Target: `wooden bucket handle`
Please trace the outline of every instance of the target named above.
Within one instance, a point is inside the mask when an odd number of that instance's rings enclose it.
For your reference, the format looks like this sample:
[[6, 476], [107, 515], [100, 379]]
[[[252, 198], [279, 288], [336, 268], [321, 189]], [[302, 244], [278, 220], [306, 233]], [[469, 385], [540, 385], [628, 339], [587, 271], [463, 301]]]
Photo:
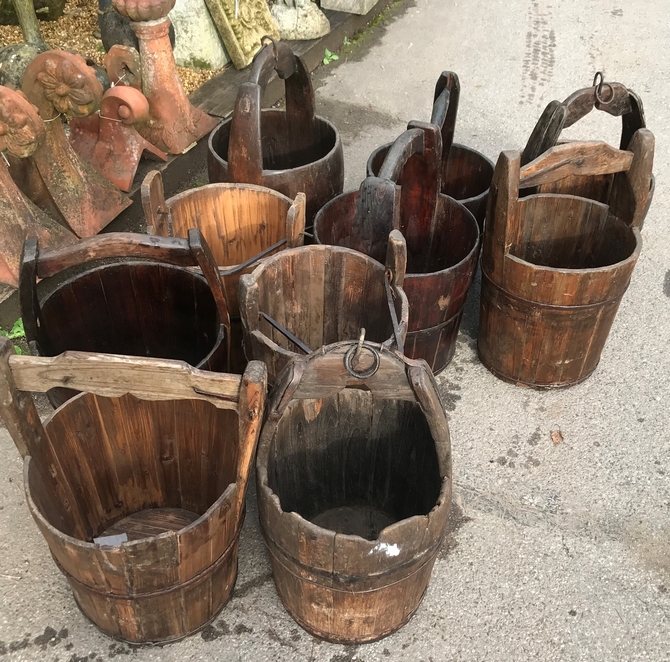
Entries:
[[569, 142], [552, 147], [541, 156], [522, 168], [520, 152], [502, 152], [496, 165], [487, 207], [487, 224], [484, 235], [483, 267], [493, 280], [499, 282], [502, 277], [504, 257], [516, 243], [520, 234], [519, 189], [548, 184], [569, 176], [591, 176], [614, 174], [615, 180], [609, 206], [613, 214], [632, 227], [637, 227], [643, 218], [649, 193], [649, 178], [653, 161], [654, 137], [648, 129], [640, 129], [630, 141], [630, 151], [619, 150], [603, 142]]
[[633, 135], [641, 128], [646, 128], [646, 124], [642, 102], [637, 94], [620, 83], [604, 83], [601, 74], [597, 74], [593, 86], [578, 90], [566, 98], [563, 102], [552, 101], [546, 107], [535, 126], [522, 153], [521, 164], [525, 165], [539, 157], [545, 151], [557, 145], [563, 129], [571, 126], [585, 116], [595, 108], [616, 117], [622, 117], [622, 130], [619, 149], [628, 150]]
[[69, 351], [55, 357], [16, 356], [11, 341], [0, 336], [0, 414], [21, 455], [32, 457], [43, 480], [53, 483], [54, 489], [58, 491], [60, 466], [43, 460], [47, 454], [39, 450], [47, 443], [46, 434], [30, 392], [44, 392], [55, 387], [67, 387], [105, 397], [120, 397], [128, 393], [142, 400], [204, 400], [218, 408], [238, 411], [239, 449], [236, 477], [237, 489], [236, 505], [238, 514], [243, 506], [251, 466], [264, 414], [267, 388], [267, 368], [261, 361], [250, 361], [242, 376], [198, 370], [181, 361]]
[[191, 228], [188, 234], [188, 239], [154, 236], [135, 233], [109, 233], [80, 240], [76, 244], [40, 253], [36, 237], [25, 240], [20, 269], [19, 294], [26, 336], [29, 342], [37, 342], [38, 323], [43, 325], [37, 290], [37, 279], [51, 277], [69, 268], [93, 261], [110, 258], [138, 258], [183, 267], [200, 266], [215, 301], [221, 324], [225, 327], [228, 345], [230, 342], [230, 318], [225, 293], [219, 272], [210, 249], [199, 229]]
[[443, 71], [435, 85], [434, 100], [430, 123], [440, 127], [442, 139], [442, 161], [447, 161], [453, 143], [460, 93], [460, 82], [456, 73], [448, 71]]
[[[381, 261], [383, 247], [391, 229], [401, 229], [410, 239], [427, 236], [434, 217], [440, 186], [442, 140], [439, 128], [431, 123], [410, 122], [407, 130], [400, 135], [389, 149], [377, 177], [367, 177], [360, 185], [351, 233], [355, 235], [355, 245], [362, 247], [367, 254]], [[401, 188], [395, 185], [401, 179]]]
[[293, 153], [302, 153], [315, 143], [314, 93], [310, 73], [303, 59], [294, 53], [286, 43], [270, 41], [261, 49], [254, 60], [249, 81], [240, 85], [236, 99], [231, 124], [229, 145], [227, 157], [231, 181], [262, 185], [263, 161], [261, 115], [262, 98], [272, 72], [276, 71], [279, 77], [285, 81], [286, 111], [286, 124], [289, 150]]

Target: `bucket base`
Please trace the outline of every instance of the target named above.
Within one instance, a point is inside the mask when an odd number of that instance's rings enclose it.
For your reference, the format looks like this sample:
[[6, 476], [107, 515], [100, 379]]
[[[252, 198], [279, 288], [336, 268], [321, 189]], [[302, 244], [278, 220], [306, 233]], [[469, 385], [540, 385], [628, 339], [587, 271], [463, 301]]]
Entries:
[[311, 520], [313, 524], [338, 533], [348, 535], [356, 535], [369, 540], [376, 540], [381, 531], [398, 520], [380, 510], [367, 506], [343, 506], [324, 511]]
[[573, 381], [560, 383], [546, 384], [531, 383], [512, 378], [493, 367], [484, 357], [478, 346], [478, 356], [483, 365], [495, 376], [503, 381], [517, 386], [534, 389], [540, 391], [544, 391], [560, 389], [565, 389], [580, 384], [590, 377], [598, 366], [596, 365], [592, 370]]
[[120, 535], [125, 533], [130, 541], [157, 536], [168, 531], [178, 531], [194, 522], [199, 517], [197, 513], [183, 509], [175, 508], [155, 508], [136, 512], [118, 521], [101, 533], [99, 537], [103, 537]]

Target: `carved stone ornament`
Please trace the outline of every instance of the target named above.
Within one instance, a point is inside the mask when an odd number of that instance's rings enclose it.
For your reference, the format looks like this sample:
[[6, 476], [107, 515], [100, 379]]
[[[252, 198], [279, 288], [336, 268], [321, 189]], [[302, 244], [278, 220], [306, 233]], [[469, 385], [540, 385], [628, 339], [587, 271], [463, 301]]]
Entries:
[[140, 160], [143, 154], [157, 160], [167, 161], [167, 155], [153, 145], [139, 134], [133, 125], [148, 119], [149, 113], [149, 105], [145, 96], [138, 90], [130, 86], [118, 85], [109, 89], [104, 95], [99, 112], [85, 118], [75, 119], [70, 122], [70, 141], [78, 155], [98, 172], [123, 191], [130, 190]]
[[166, 15], [174, 5], [175, 0], [112, 0], [118, 12], [131, 19], [131, 26], [138, 38], [142, 70], [142, 90], [149, 103], [149, 120], [137, 126], [139, 133], [160, 149], [172, 154], [179, 154], [214, 128], [219, 122], [191, 104], [186, 96], [178, 77], [169, 35], [170, 22]]
[[47, 210], [58, 220], [80, 237], [87, 237], [96, 234], [133, 202], [90, 166], [80, 160], [66, 137], [61, 117], [86, 117], [98, 108], [102, 97], [102, 86], [92, 69], [81, 56], [61, 51], [49, 51], [37, 57], [27, 68], [23, 82], [23, 93], [35, 105], [45, 125], [46, 139], [30, 159], [31, 163], [23, 189], [36, 204]]
[[277, 40], [281, 39], [279, 32], [268, 7], [267, 0], [205, 0], [211, 15], [227, 50], [235, 67], [240, 69], [249, 65], [262, 45], [261, 41], [264, 36], [269, 36]]
[[[18, 286], [18, 271], [24, 240], [30, 237], [37, 237], [41, 246], [54, 247], [76, 242], [76, 237], [33, 204], [18, 188], [10, 175], [8, 166], [4, 158], [0, 158], [0, 198], [3, 202], [0, 206], [0, 300], [7, 290]], [[36, 109], [21, 92], [5, 87], [0, 87], [0, 152], [22, 159], [29, 157], [43, 144], [45, 137], [44, 123], [39, 116]]]

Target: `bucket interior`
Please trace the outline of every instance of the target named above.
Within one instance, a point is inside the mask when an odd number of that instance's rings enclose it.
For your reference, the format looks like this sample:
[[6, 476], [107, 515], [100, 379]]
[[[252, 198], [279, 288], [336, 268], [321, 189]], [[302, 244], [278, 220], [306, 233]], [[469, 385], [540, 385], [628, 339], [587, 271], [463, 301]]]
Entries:
[[[337, 134], [334, 127], [327, 121], [317, 116], [315, 118], [315, 139], [305, 150], [291, 150], [288, 139], [289, 135], [286, 119], [286, 111], [273, 109], [261, 111], [261, 137], [264, 170], [285, 170], [301, 167], [320, 160], [327, 156], [335, 147], [337, 140]], [[227, 162], [230, 137], [231, 120], [220, 125], [213, 138], [212, 145], [216, 154], [222, 160]]]
[[535, 265], [561, 269], [590, 269], [610, 266], [625, 260], [634, 253], [636, 246], [635, 234], [622, 221], [611, 214], [606, 206], [587, 199], [571, 196], [542, 194], [530, 196], [519, 200], [519, 210], [522, 219], [520, 240], [512, 247], [510, 254]]
[[109, 353], [183, 360], [197, 367], [216, 346], [219, 330], [218, 314], [212, 294], [204, 278], [185, 269], [140, 261], [104, 265], [74, 276], [55, 289], [41, 304], [42, 321], [37, 338], [42, 355], [55, 356], [67, 350]]
[[441, 482], [435, 443], [423, 412], [416, 402], [376, 399], [368, 390], [346, 389], [336, 395], [321, 399], [294, 400], [289, 404], [280, 420], [268, 456], [268, 485], [279, 498], [283, 512], [296, 512], [305, 519], [330, 530], [375, 540], [383, 528], [411, 516], [428, 514], [437, 503]]
[[[441, 192], [457, 200], [467, 200], [483, 194], [488, 190], [493, 176], [494, 166], [488, 159], [478, 152], [462, 145], [454, 143], [450, 151], [448, 159], [442, 163], [442, 181]], [[370, 174], [378, 175], [391, 144], [379, 148], [374, 152], [370, 160]], [[402, 184], [402, 175], [397, 183]]]
[[[78, 395], [56, 410], [45, 426], [49, 442], [43, 458], [33, 458], [28, 477], [29, 490], [36, 507], [50, 524], [65, 534], [90, 542], [95, 537], [126, 533], [131, 540], [183, 528], [205, 513], [235, 479], [238, 448], [238, 420], [236, 412], [219, 409], [207, 402], [194, 400], [170, 401], [142, 401], [128, 394], [120, 398], [105, 398], [86, 393]], [[72, 510], [66, 510], [63, 496], [50, 490], [39, 472], [40, 461], [51, 463], [53, 457], [60, 466]]]
[[[366, 329], [366, 340], [381, 343], [392, 337], [393, 329], [385, 291], [383, 267], [361, 254], [324, 247], [301, 249], [285, 251], [266, 263], [257, 279], [259, 294], [259, 310], [267, 314], [292, 333], [312, 350], [338, 341], [358, 339], [361, 326]], [[285, 350], [297, 351], [292, 342], [262, 318], [251, 324]], [[395, 302], [397, 317], [401, 319], [401, 302], [398, 297]]]
[[[256, 187], [231, 186], [216, 184], [195, 189], [177, 196], [170, 201], [173, 236], [187, 238], [189, 229], [196, 227], [201, 230], [218, 266], [222, 267], [238, 265], [247, 261], [286, 237], [286, 221], [291, 201], [284, 196]], [[239, 316], [238, 291], [240, 272], [223, 278], [230, 315]], [[245, 272], [249, 272], [257, 265], [252, 265]]]
[[[429, 227], [420, 227], [416, 224], [402, 224], [400, 229], [406, 239], [407, 249], [407, 274], [433, 273], [452, 267], [465, 259], [476, 246], [478, 239], [478, 226], [470, 212], [457, 202], [445, 196], [439, 196], [434, 217]], [[358, 227], [354, 225], [357, 201], [359, 193], [356, 191], [339, 196], [324, 207], [317, 217], [317, 235], [320, 243], [332, 245], [337, 245], [362, 251], [379, 261], [384, 262], [386, 251], [386, 242], [379, 242], [368, 251], [357, 234]]]

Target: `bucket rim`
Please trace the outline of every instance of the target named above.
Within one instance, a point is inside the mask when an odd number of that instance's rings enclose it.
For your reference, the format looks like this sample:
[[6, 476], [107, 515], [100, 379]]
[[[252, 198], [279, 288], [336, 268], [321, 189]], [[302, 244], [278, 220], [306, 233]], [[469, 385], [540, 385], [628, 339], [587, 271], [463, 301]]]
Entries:
[[294, 202], [294, 200], [274, 189], [265, 186], [245, 183], [217, 182], [212, 182], [201, 186], [178, 193], [165, 200], [166, 205], [170, 207], [174, 204], [198, 194], [200, 191], [216, 189], [229, 190], [246, 190], [258, 192], [278, 199], [287, 204], [287, 211]]
[[[333, 146], [325, 155], [318, 159], [293, 168], [281, 169], [262, 169], [262, 177], [270, 176], [291, 171], [302, 171], [315, 166], [315, 165], [324, 163], [343, 151], [342, 143], [340, 134], [334, 124], [322, 116], [315, 114], [314, 117], [315, 121], [322, 123], [332, 130], [335, 137]], [[232, 113], [231, 116], [222, 120], [209, 134], [207, 142], [209, 154], [214, 158], [219, 165], [229, 171], [229, 161], [223, 158], [214, 147], [214, 141], [224, 126], [232, 123]], [[261, 110], [261, 123], [264, 114], [286, 114], [286, 109], [267, 108]]]

